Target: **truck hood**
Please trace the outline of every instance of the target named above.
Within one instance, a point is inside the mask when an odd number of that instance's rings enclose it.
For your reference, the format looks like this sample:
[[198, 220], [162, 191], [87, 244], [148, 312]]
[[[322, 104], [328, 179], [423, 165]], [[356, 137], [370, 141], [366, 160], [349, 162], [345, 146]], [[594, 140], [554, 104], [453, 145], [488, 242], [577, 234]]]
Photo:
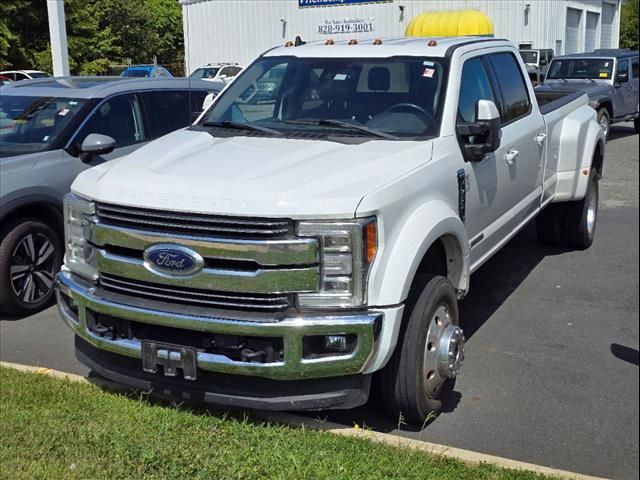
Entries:
[[590, 81], [572, 81], [568, 82], [558, 81], [553, 81], [546, 80], [543, 84], [536, 88], [539, 90], [547, 90], [571, 92], [580, 91], [586, 93], [590, 98], [603, 95], [609, 95], [613, 87], [611, 85], [604, 83], [594, 83]]
[[73, 193], [97, 201], [149, 208], [234, 215], [275, 216], [302, 218], [352, 217], [358, 204], [365, 195], [430, 160], [432, 151], [432, 142], [374, 140], [352, 145], [323, 140], [241, 136], [226, 138], [214, 137], [205, 131], [178, 130], [151, 143], [115, 162], [109, 162], [88, 170], [78, 176], [72, 186]]

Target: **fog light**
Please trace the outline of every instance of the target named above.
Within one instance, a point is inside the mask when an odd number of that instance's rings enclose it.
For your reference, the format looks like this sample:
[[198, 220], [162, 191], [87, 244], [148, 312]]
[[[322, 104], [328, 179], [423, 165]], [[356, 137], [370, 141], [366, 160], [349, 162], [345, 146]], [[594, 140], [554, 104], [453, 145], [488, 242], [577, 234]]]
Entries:
[[327, 350], [339, 352], [343, 352], [347, 351], [347, 335], [326, 335], [323, 340], [323, 347]]

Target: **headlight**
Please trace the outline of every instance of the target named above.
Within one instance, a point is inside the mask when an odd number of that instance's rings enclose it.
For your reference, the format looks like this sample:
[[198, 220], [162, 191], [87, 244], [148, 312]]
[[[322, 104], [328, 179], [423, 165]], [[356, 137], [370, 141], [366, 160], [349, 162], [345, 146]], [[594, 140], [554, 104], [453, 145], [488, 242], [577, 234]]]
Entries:
[[298, 305], [302, 308], [358, 307], [367, 304], [366, 287], [368, 271], [377, 251], [377, 224], [375, 218], [360, 219], [334, 222], [299, 222], [297, 232], [298, 236], [317, 237], [320, 242], [320, 290], [316, 293], [298, 295]]
[[94, 204], [73, 194], [67, 193], [64, 198], [65, 246], [65, 266], [70, 270], [77, 274], [94, 281], [98, 279], [98, 273], [93, 264], [95, 249], [88, 241], [89, 237], [89, 217], [95, 213], [95, 208]]

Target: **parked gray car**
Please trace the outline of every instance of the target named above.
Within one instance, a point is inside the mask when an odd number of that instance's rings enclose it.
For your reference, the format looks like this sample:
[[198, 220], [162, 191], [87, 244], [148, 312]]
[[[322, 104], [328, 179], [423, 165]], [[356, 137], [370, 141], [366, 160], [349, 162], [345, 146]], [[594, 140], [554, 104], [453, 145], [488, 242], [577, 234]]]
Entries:
[[611, 124], [633, 120], [636, 133], [640, 132], [639, 117], [640, 113], [639, 102], [639, 52], [620, 49], [608, 50], [602, 49], [589, 53], [557, 57], [552, 60], [543, 84], [537, 87], [537, 90], [572, 91], [582, 91], [588, 94], [591, 106], [597, 111], [598, 121], [608, 137]]
[[62, 261], [63, 217], [62, 198], [79, 172], [90, 167], [130, 153], [149, 141], [190, 124], [194, 114], [200, 111], [206, 94], [220, 91], [225, 84], [183, 79], [141, 80], [121, 77], [67, 77], [22, 81], [2, 88], [0, 95], [0, 310], [7, 314], [22, 315], [34, 313], [48, 304], [52, 297], [54, 276]]

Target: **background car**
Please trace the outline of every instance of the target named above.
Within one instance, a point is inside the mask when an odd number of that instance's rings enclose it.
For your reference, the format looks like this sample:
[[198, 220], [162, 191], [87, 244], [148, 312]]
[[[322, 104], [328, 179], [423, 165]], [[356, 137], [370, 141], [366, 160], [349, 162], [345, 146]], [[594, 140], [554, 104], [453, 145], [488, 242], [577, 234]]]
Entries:
[[552, 49], [521, 49], [519, 52], [526, 66], [530, 79], [534, 85], [539, 84], [545, 77], [550, 61], [554, 58], [554, 53]]
[[0, 104], [0, 310], [7, 314], [22, 315], [34, 313], [48, 304], [53, 294], [53, 277], [61, 264], [63, 253], [63, 229], [62, 196], [66, 193], [77, 174], [86, 169], [132, 152], [147, 142], [190, 124], [194, 115], [200, 113], [205, 95], [221, 91], [224, 84], [183, 79], [125, 80], [121, 77], [63, 77], [19, 82], [3, 87]]
[[173, 75], [166, 68], [161, 66], [147, 65], [140, 65], [138, 66], [130, 66], [121, 73], [121, 77], [153, 78], [173, 78]]
[[622, 49], [600, 49], [593, 52], [555, 57], [550, 64], [543, 84], [535, 88], [541, 91], [549, 90], [573, 92], [580, 91], [588, 95], [590, 104], [597, 112], [598, 121], [608, 137], [611, 124], [633, 120], [636, 133], [640, 133], [639, 115], [639, 95], [640, 67], [639, 52]]
[[12, 80], [8, 77], [1, 75], [0, 76], [0, 86], [12, 83]]
[[17, 81], [24, 80], [40, 78], [51, 77], [51, 74], [42, 71], [34, 70], [9, 70], [0, 72], [0, 75], [4, 76], [8, 78], [13, 81]]
[[216, 64], [209, 64], [203, 67], [197, 69], [188, 77], [193, 79], [212, 80], [220, 80], [225, 82], [229, 82], [234, 77], [241, 71], [243, 67], [237, 64], [225, 63], [218, 63]]

